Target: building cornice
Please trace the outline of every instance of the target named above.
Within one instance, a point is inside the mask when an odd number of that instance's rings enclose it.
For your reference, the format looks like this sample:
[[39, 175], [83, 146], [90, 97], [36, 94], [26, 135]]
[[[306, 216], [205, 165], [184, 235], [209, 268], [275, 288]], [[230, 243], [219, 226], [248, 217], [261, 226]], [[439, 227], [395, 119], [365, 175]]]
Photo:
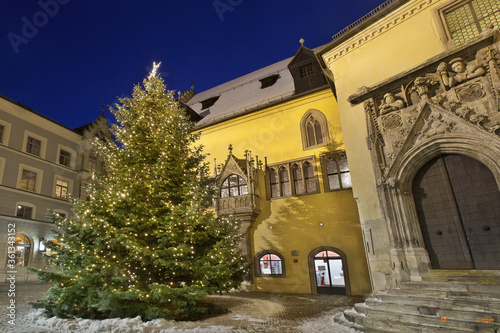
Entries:
[[316, 55], [323, 68], [327, 67], [331, 63], [343, 57], [359, 47], [374, 39], [418, 14], [441, 0], [423, 0], [419, 1], [401, 0], [389, 0], [343, 30], [333, 36], [334, 40], [327, 44], [322, 48], [316, 51]]
[[81, 140], [81, 135], [77, 134], [74, 130], [68, 128], [63, 125], [58, 123], [51, 119], [36, 112], [23, 104], [12, 100], [4, 96], [0, 95], [0, 110], [5, 112], [46, 130], [78, 144]]

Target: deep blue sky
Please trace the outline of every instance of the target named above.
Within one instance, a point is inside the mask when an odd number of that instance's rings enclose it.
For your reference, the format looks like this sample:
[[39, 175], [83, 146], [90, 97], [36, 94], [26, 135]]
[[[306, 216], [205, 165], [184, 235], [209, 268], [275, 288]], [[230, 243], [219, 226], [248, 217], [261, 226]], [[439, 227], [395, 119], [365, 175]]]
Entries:
[[314, 48], [329, 42], [334, 34], [384, 2], [380, 0], [349, 1], [345, 0], [266, 0], [200, 0], [196, 1], [138, 0], [105, 1], [89, 0], [0, 0], [0, 93], [24, 104], [38, 112], [71, 128], [75, 128], [92, 121], [102, 112], [101, 104], [113, 105], [119, 97], [129, 96], [133, 87], [147, 75], [154, 61], [163, 63], [160, 69], [169, 89], [186, 91], [193, 81], [197, 93], [294, 55], [300, 46], [299, 39], [304, 38], [306, 47]]

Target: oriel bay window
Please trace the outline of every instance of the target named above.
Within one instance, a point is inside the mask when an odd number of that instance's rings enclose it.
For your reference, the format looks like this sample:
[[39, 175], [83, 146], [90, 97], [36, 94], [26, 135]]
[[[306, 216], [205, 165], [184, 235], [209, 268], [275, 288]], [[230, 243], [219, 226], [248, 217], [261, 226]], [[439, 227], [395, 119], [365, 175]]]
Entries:
[[234, 197], [248, 194], [248, 187], [246, 182], [241, 176], [234, 174], [230, 174], [223, 182], [221, 188], [220, 197], [223, 198], [230, 197]]
[[317, 174], [314, 167], [315, 161], [313, 157], [305, 159], [287, 162], [275, 165], [271, 165], [267, 167], [267, 175], [266, 180], [268, 184], [268, 197], [272, 198], [287, 197], [295, 195], [318, 193], [317, 178]]

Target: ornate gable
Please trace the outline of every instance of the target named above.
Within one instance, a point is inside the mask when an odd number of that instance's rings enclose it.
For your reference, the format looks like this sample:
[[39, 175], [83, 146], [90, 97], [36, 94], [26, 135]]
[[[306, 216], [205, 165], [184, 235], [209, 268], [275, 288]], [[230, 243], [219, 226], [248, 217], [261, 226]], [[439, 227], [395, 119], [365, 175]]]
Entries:
[[247, 216], [243, 219], [253, 220], [260, 212], [259, 188], [258, 181], [257, 172], [254, 166], [255, 162], [249, 151], [245, 151], [245, 159], [238, 159], [232, 152], [232, 145], [230, 145], [228, 157], [223, 167], [219, 166], [219, 172], [217, 177], [218, 195], [216, 206], [217, 214]]

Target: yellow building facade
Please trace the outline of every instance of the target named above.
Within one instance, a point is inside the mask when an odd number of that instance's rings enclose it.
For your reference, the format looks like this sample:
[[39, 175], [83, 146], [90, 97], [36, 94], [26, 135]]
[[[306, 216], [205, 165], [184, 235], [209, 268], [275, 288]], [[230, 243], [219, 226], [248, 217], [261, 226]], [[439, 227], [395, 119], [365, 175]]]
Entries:
[[[465, 1], [430, 0], [388, 1], [354, 24], [335, 35], [333, 41], [315, 52], [326, 75], [335, 87], [346, 150], [353, 182], [353, 195], [357, 200], [371, 279], [374, 291], [386, 289], [403, 281], [419, 281], [433, 269], [500, 270], [500, 248], [498, 244], [500, 213], [496, 208], [500, 202], [498, 188], [500, 183], [499, 88], [499, 41], [500, 7], [498, 1], [482, 0]], [[430, 176], [440, 166], [445, 172]], [[452, 177], [456, 168], [457, 180]]]
[[186, 102], [187, 106], [203, 117], [198, 123], [198, 129], [201, 133], [201, 141], [213, 165], [214, 175], [218, 180], [218, 196], [213, 205], [218, 214], [233, 215], [243, 221], [242, 232], [245, 236], [241, 248], [253, 264], [249, 288], [255, 291], [301, 293], [334, 293], [360, 295], [371, 292], [356, 202], [353, 196], [336, 99], [323, 76], [312, 51], [302, 46], [296, 56], [193, 96]]

